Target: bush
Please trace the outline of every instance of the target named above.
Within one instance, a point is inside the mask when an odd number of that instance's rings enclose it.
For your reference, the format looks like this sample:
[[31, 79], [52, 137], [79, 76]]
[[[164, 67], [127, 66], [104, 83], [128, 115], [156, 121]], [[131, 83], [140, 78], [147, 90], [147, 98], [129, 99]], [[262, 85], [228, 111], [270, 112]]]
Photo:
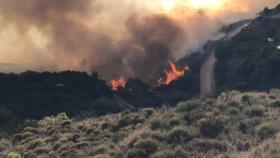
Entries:
[[199, 100], [192, 100], [190, 101], [179, 103], [177, 107], [176, 108], [176, 112], [179, 113], [186, 113], [186, 112], [188, 113], [196, 109], [197, 109], [202, 106], [202, 102]]
[[68, 126], [66, 125], [71, 125], [72, 124], [72, 120], [63, 120], [61, 124], [63, 127]]
[[66, 114], [67, 113], [61, 113], [56, 116], [45, 117], [41, 120], [39, 121], [39, 125], [43, 127], [51, 127], [53, 126], [62, 124], [62, 122], [66, 120], [70, 120]]
[[148, 118], [154, 114], [154, 109], [150, 108], [145, 108], [147, 109], [143, 109], [144, 114], [146, 118]]
[[19, 153], [15, 152], [10, 152], [7, 156], [7, 158], [22, 158], [22, 157]]
[[142, 149], [138, 149], [132, 148], [133, 149], [129, 149], [127, 156], [129, 158], [143, 158], [147, 157], [148, 154], [143, 150]]
[[199, 130], [202, 136], [210, 138], [215, 138], [222, 132], [223, 132], [225, 124], [224, 126], [224, 120], [223, 120], [220, 118], [215, 118], [211, 119], [207, 118], [208, 119], [203, 119], [199, 121]]
[[248, 109], [247, 108], [246, 114], [250, 117], [262, 117], [264, 114], [264, 107], [261, 105], [254, 105], [254, 106]]
[[24, 133], [20, 133], [13, 136], [13, 141], [14, 143], [19, 142], [33, 135], [33, 133], [29, 132], [22, 132]]
[[145, 153], [146, 153], [150, 154], [155, 152], [156, 151], [157, 151], [159, 144], [156, 140], [150, 139], [143, 139], [145, 140], [141, 140], [137, 142], [134, 144], [134, 148], [135, 148], [145, 151]]
[[275, 123], [271, 122], [273, 123], [265, 123], [261, 125], [258, 127], [257, 128], [257, 133], [261, 140], [263, 140], [274, 137], [276, 133], [277, 134], [280, 130], [280, 128], [279, 123]]
[[112, 156], [105, 154], [101, 154], [103, 155], [98, 155], [93, 158], [112, 158], [114, 157], [110, 157]]
[[238, 115], [239, 114], [239, 110], [237, 108], [233, 107], [229, 109], [229, 114], [232, 115]]
[[243, 97], [242, 95], [241, 101], [246, 104], [250, 104], [251, 99], [252, 97], [248, 95], [244, 95]]
[[164, 142], [166, 138], [165, 134], [164, 134], [160, 132], [154, 132], [150, 134], [150, 138], [154, 139], [160, 142]]
[[223, 142], [217, 141], [219, 140], [211, 139], [196, 139], [195, 141], [194, 139], [194, 143], [193, 141], [195, 147], [197, 147], [199, 151], [206, 152], [213, 150], [216, 150], [220, 152], [226, 152], [227, 150], [227, 145]]
[[135, 125], [139, 123], [143, 123], [145, 119], [141, 116], [139, 115], [138, 115], [129, 114], [125, 115], [120, 119], [118, 124], [117, 126], [118, 128], [122, 128], [130, 125]]
[[280, 108], [280, 101], [275, 101], [271, 103], [271, 107], [278, 108]]
[[166, 129], [168, 126], [165, 120], [159, 119], [153, 119], [150, 124], [150, 128], [153, 130], [160, 129]]
[[176, 119], [171, 119], [169, 122], [169, 126], [172, 127], [179, 126], [180, 124], [180, 120]]
[[150, 157], [152, 158], [185, 158], [189, 157], [189, 156], [185, 150], [183, 149], [181, 149], [183, 148], [179, 146], [174, 149], [165, 150], [157, 152]]
[[195, 131], [193, 131], [195, 130], [190, 128], [184, 127], [176, 127], [170, 131], [167, 135], [167, 139], [168, 143], [185, 143], [193, 139], [196, 135]]
[[99, 146], [98, 146], [91, 151], [90, 155], [96, 155], [105, 154], [110, 153], [108, 152], [112, 149], [108, 146], [106, 145], [101, 145]]

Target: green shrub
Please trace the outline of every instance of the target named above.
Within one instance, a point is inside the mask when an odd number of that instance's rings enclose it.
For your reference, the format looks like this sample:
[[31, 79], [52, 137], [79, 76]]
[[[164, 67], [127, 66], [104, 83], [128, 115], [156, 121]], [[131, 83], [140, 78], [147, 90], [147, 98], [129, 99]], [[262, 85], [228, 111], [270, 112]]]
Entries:
[[150, 138], [154, 139], [160, 142], [164, 142], [166, 139], [166, 137], [164, 133], [160, 132], [153, 132], [150, 134]]
[[194, 129], [185, 127], [176, 127], [172, 129], [167, 135], [167, 139], [168, 143], [185, 143], [193, 139], [196, 135], [196, 133]]
[[258, 127], [257, 128], [257, 133], [261, 140], [262, 140], [274, 137], [276, 133], [277, 134], [280, 130], [280, 126], [279, 123], [275, 123], [271, 122], [272, 123], [265, 123], [261, 125]]
[[33, 127], [26, 127], [25, 129], [24, 127], [24, 132], [30, 132], [36, 134], [38, 133], [38, 129]]
[[92, 156], [96, 155], [105, 154], [110, 153], [108, 152], [112, 149], [108, 146], [106, 145], [102, 145], [95, 147], [90, 153], [90, 155], [94, 155]]
[[156, 151], [157, 151], [159, 144], [156, 140], [150, 139], [143, 139], [145, 140], [140, 140], [134, 144], [134, 148], [135, 148], [145, 151], [145, 153], [146, 153], [150, 154], [155, 152]]
[[180, 146], [176, 146], [178, 147], [175, 147], [175, 149], [171, 149], [159, 151], [152, 155], [151, 158], [185, 158], [189, 157], [188, 153]]
[[45, 117], [37, 123], [41, 126], [44, 127], [51, 127], [53, 126], [62, 124], [62, 122], [66, 120], [70, 120], [66, 114], [67, 113], [61, 113], [56, 116]]
[[239, 130], [244, 134], [246, 134], [248, 132], [249, 126], [247, 122], [242, 121], [242, 122], [239, 123]]
[[239, 114], [239, 110], [237, 108], [233, 107], [229, 109], [229, 114], [234, 115], [238, 115]]
[[154, 109], [150, 108], [146, 108], [144, 109], [143, 110], [144, 114], [146, 118], [147, 118], [151, 117], [154, 113]]
[[241, 101], [246, 104], [250, 104], [251, 99], [252, 97], [248, 95], [244, 95], [243, 97], [242, 95]]
[[171, 119], [169, 122], [169, 126], [172, 127], [179, 126], [180, 124], [180, 120], [176, 119]]
[[278, 108], [280, 108], [280, 101], [275, 101], [271, 103], [271, 107]]
[[262, 117], [264, 114], [264, 107], [261, 105], [255, 105], [250, 108], [246, 110], [246, 114], [250, 117]]
[[226, 152], [227, 150], [227, 145], [223, 142], [213, 139], [196, 139], [195, 141], [194, 139], [194, 143], [193, 141], [195, 147], [198, 148], [199, 151], [206, 152], [213, 150], [216, 150], [220, 152]]
[[118, 128], [122, 128], [130, 125], [135, 125], [139, 123], [143, 123], [145, 120], [142, 116], [135, 114], [128, 114], [130, 115], [125, 115], [120, 119], [118, 124], [117, 126]]
[[118, 133], [114, 133], [112, 137], [112, 142], [117, 143], [127, 136], [127, 133], [123, 132], [116, 132]]
[[152, 155], [151, 158], [178, 158], [175, 154], [173, 150], [163, 150], [165, 151], [160, 151]]
[[22, 157], [19, 153], [15, 152], [10, 152], [7, 156], [7, 158], [22, 158]]
[[72, 124], [72, 120], [63, 120], [61, 124], [63, 127], [67, 126]]
[[165, 129], [169, 126], [168, 125], [165, 120], [161, 119], [154, 119], [153, 120], [152, 119], [150, 123], [150, 127], [152, 130], [161, 129]]
[[24, 133], [20, 133], [13, 136], [13, 142], [16, 143], [21, 141], [31, 136], [33, 136], [33, 133], [29, 132], [22, 132]]
[[176, 112], [179, 113], [186, 113], [186, 112], [188, 113], [196, 109], [197, 109], [203, 105], [201, 101], [199, 100], [192, 100], [190, 101], [179, 103], [177, 107], [176, 108]]
[[131, 148], [133, 149], [129, 149], [127, 156], [127, 158], [143, 158], [147, 157], [148, 154], [143, 150], [141, 149]]
[[218, 136], [221, 132], [223, 132], [225, 124], [223, 119], [218, 117], [216, 118], [211, 118], [203, 119], [199, 121], [199, 130], [202, 136], [210, 138], [214, 138]]

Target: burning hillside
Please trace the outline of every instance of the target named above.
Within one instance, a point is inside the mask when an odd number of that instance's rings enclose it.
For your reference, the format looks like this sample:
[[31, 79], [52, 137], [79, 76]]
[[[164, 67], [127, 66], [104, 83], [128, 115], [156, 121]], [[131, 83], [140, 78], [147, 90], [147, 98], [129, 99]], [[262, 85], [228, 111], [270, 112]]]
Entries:
[[165, 78], [161, 78], [158, 80], [158, 84], [161, 85], [167, 85], [171, 83], [172, 81], [176, 80], [181, 77], [185, 75], [185, 72], [189, 70], [189, 68], [187, 67], [182, 68], [184, 69], [179, 70], [174, 63], [173, 63], [169, 60], [168, 59], [169, 66], [170, 64], [170, 68], [171, 70], [170, 71], [166, 70], [164, 70], [164, 74], [166, 75]]
[[111, 87], [113, 91], [119, 90], [117, 89], [120, 87], [125, 88], [126, 82], [123, 76], [120, 76], [119, 79], [111, 80]]

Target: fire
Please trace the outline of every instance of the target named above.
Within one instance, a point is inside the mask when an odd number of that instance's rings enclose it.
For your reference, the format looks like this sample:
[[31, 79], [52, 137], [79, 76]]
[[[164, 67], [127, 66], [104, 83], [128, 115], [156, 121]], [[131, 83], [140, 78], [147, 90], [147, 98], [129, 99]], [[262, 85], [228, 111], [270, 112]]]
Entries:
[[111, 86], [113, 91], [117, 91], [119, 89], [117, 88], [123, 87], [124, 88], [126, 84], [125, 78], [122, 76], [121, 75], [118, 79], [114, 80], [111, 81]]
[[190, 69], [187, 67], [183, 68], [185, 69], [180, 70], [176, 67], [174, 63], [172, 63], [169, 59], [168, 61], [169, 65], [171, 69], [171, 71], [169, 71], [165, 70], [164, 72], [166, 76], [166, 77], [165, 81], [163, 78], [160, 78], [158, 81], [159, 85], [167, 85], [171, 83], [172, 81], [176, 80], [181, 77], [185, 75], [185, 71]]

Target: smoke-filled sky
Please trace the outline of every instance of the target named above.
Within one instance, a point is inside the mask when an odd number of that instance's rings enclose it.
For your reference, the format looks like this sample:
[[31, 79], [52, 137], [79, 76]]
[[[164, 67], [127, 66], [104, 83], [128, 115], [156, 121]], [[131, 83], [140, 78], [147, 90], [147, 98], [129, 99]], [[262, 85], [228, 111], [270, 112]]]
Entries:
[[30, 69], [40, 70], [42, 68], [53, 71], [65, 70], [69, 69], [73, 70], [94, 71], [100, 72], [103, 78], [109, 80], [122, 75], [128, 78], [139, 78], [147, 82], [153, 81], [158, 74], [164, 67], [167, 63], [168, 59], [175, 60], [188, 54], [198, 49], [206, 41], [215, 37], [217, 30], [222, 26], [230, 22], [252, 17], [266, 6], [272, 7], [279, 3], [279, 0], [0, 0], [0, 63], [11, 63], [28, 65]]

